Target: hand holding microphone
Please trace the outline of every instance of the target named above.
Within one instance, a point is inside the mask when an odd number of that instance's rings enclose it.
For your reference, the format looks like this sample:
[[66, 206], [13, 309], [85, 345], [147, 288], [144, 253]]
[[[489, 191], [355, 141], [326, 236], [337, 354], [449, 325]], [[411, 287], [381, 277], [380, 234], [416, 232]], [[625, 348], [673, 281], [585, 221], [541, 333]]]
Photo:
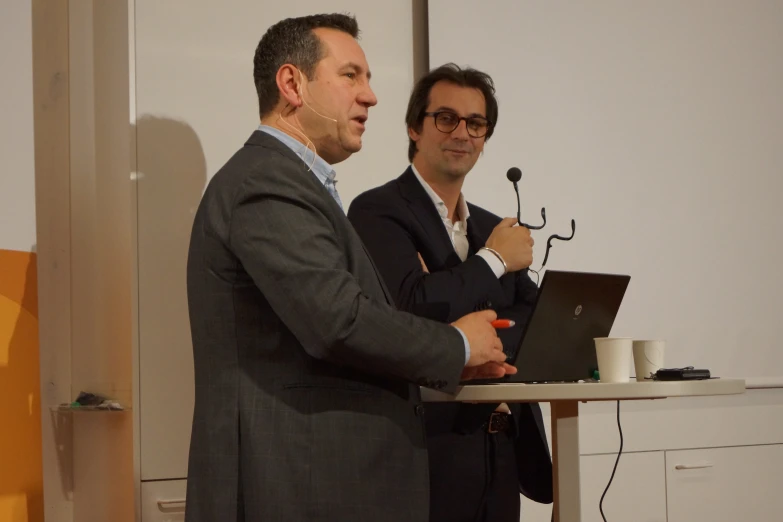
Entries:
[[533, 260], [533, 249], [534, 241], [528, 228], [519, 226], [514, 226], [518, 221], [514, 218], [505, 218], [495, 227], [487, 241], [485, 246], [497, 252], [501, 257], [506, 265], [507, 272], [513, 272], [521, 270], [530, 266]]
[[[533, 261], [533, 251], [534, 241], [530, 233], [531, 229], [541, 229], [546, 223], [545, 209], [542, 208], [541, 213], [543, 220], [543, 224], [539, 226], [531, 226], [521, 221], [521, 206], [518, 185], [522, 175], [521, 170], [515, 166], [507, 170], [507, 179], [512, 182], [517, 196], [517, 218], [506, 218], [497, 225], [490, 236], [485, 246], [501, 257], [506, 267], [506, 272], [515, 272], [530, 267]], [[514, 227], [517, 223], [520, 227]]]

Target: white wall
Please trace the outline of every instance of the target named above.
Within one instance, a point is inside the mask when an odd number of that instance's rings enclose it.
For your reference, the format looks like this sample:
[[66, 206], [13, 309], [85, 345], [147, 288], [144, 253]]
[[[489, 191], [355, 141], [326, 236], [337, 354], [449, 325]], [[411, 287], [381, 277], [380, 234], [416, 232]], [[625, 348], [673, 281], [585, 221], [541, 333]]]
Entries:
[[180, 121], [192, 128], [203, 149], [205, 175], [211, 177], [246, 140], [258, 124], [257, 100], [252, 78], [252, 59], [258, 41], [269, 25], [283, 18], [323, 12], [347, 12], [356, 15], [361, 30], [360, 43], [366, 54], [373, 76], [372, 85], [380, 102], [370, 110], [362, 151], [335, 167], [341, 196], [346, 206], [360, 192], [400, 174], [407, 166], [407, 136], [404, 124], [404, 114], [413, 80], [412, 2], [396, 2], [385, 5], [354, 0], [333, 1], [326, 4], [315, 1], [287, 4], [241, 0], [234, 1], [229, 9], [223, 4], [211, 2], [136, 0], [136, 89], [137, 117], [150, 116]]
[[626, 273], [633, 276], [612, 335], [667, 339], [666, 365], [708, 367], [715, 375], [748, 378], [776, 377], [783, 385], [783, 361], [778, 312], [783, 280], [780, 275], [783, 173], [783, 2], [764, 0], [737, 2], [732, 0], [632, 2], [605, 0], [591, 2], [506, 0], [492, 3], [429, 1], [431, 66], [451, 61], [485, 70], [496, 80], [501, 112], [495, 133], [465, 186], [468, 198], [506, 216], [516, 211], [514, 194], [504, 172], [515, 165], [524, 172], [520, 185], [524, 218], [537, 223], [539, 209], [545, 205], [550, 225], [534, 235], [537, 245], [534, 267], [540, 266], [548, 234], [569, 232], [569, 219], [576, 219], [576, 236], [571, 243], [554, 242], [547, 268]]
[[29, 252], [35, 243], [36, 231], [35, 206], [35, 186], [33, 126], [32, 29], [31, 0], [8, 0], [3, 2], [0, 36], [0, 63], [2, 67], [0, 77], [0, 116], [0, 159], [2, 167], [0, 173], [0, 248]]

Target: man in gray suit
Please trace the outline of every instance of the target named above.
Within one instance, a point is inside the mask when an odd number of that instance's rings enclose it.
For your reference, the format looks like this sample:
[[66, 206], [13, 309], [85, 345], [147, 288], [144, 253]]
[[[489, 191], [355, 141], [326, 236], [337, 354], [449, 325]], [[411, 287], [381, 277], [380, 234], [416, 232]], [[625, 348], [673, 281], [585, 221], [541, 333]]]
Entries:
[[334, 185], [334, 166], [359, 150], [369, 110], [377, 101], [369, 85], [370, 71], [357, 39], [357, 21], [345, 15], [320, 15], [282, 21], [270, 28], [260, 41], [253, 61], [261, 124], [244, 145], [210, 181], [193, 223], [187, 273], [196, 391], [189, 464], [186, 522], [264, 521], [425, 522], [428, 516], [427, 458], [418, 385], [453, 391], [460, 379], [495, 377], [516, 371], [505, 363], [502, 345], [490, 323], [497, 316], [490, 310], [467, 315], [450, 324], [439, 324], [394, 309], [390, 295], [343, 210]]

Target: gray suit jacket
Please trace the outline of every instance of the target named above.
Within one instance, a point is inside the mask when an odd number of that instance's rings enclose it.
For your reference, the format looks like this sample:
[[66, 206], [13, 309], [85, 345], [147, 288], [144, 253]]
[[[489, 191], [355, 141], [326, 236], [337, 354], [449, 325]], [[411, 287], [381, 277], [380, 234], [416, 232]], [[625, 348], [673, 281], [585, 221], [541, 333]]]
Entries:
[[278, 139], [257, 131], [210, 181], [195, 217], [188, 258], [187, 279], [196, 389], [188, 474], [186, 522], [281, 521], [427, 521], [428, 511], [427, 457], [418, 384], [453, 391], [464, 364], [463, 339], [454, 328], [397, 311], [370, 258], [342, 210], [304, 163]]

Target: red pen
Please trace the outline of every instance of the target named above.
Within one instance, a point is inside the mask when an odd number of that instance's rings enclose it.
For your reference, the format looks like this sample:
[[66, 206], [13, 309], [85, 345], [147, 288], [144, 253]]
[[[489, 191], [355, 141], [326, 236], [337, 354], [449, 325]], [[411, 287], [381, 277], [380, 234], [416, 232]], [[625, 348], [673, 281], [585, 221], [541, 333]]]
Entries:
[[494, 328], [498, 329], [509, 328], [513, 327], [515, 325], [515, 321], [507, 319], [499, 319], [491, 322], [491, 324]]

